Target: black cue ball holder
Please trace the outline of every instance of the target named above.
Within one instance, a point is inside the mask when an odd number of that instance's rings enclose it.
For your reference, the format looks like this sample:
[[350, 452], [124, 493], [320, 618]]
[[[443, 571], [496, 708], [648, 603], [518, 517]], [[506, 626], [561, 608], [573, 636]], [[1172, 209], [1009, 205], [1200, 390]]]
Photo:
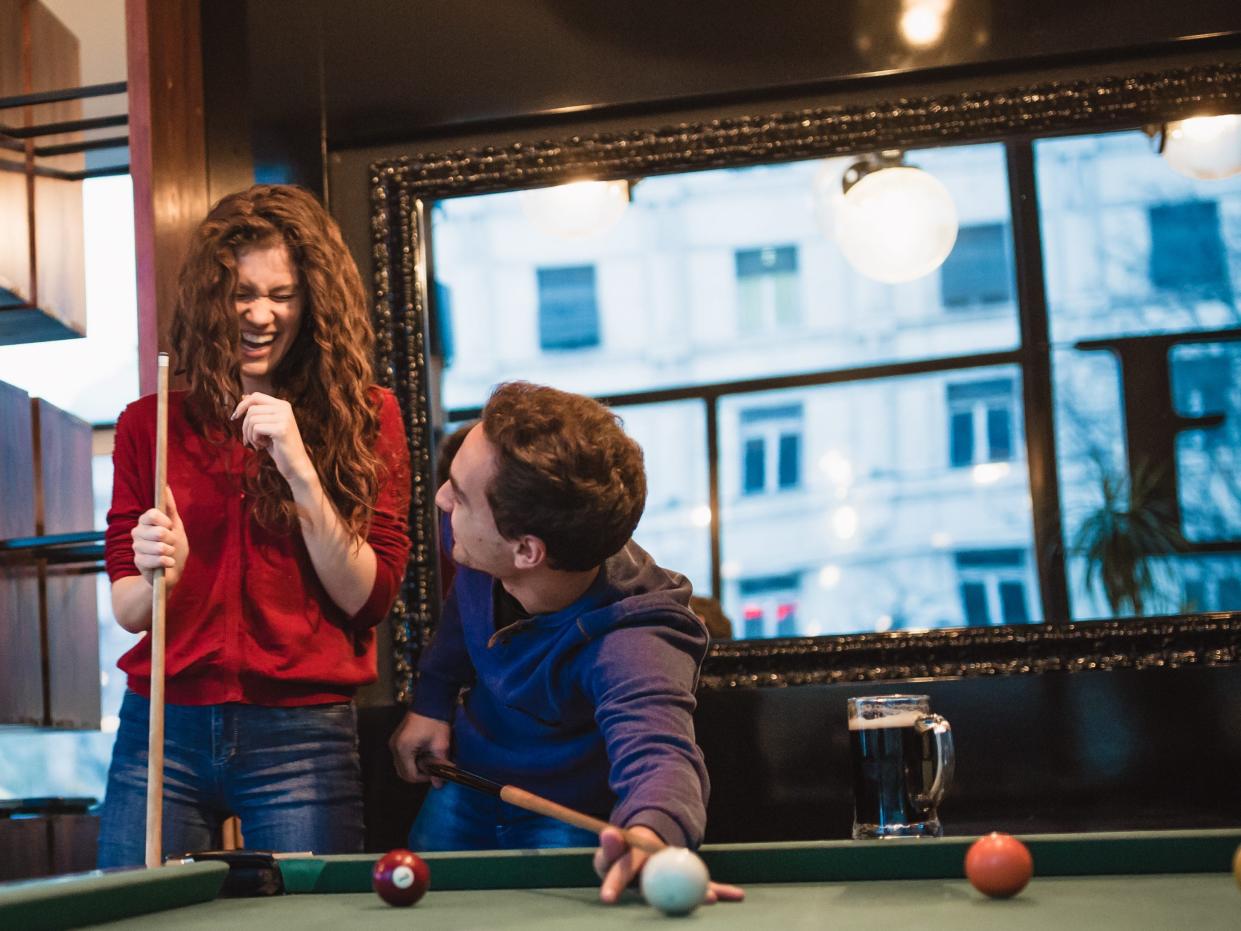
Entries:
[[309, 856], [309, 853], [289, 854], [250, 850], [213, 850], [209, 851], [196, 851], [166, 858], [165, 862], [185, 863], [190, 862], [221, 861], [228, 864], [229, 870], [220, 893], [220, 897], [257, 897], [283, 895], [285, 890], [279, 863], [280, 859], [296, 856]]

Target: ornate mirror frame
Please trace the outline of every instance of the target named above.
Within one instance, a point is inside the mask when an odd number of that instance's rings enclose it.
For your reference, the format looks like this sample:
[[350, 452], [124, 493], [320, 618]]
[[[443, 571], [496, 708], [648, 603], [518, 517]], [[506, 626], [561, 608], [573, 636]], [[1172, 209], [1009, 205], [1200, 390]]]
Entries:
[[[438, 560], [432, 451], [432, 366], [428, 357], [426, 228], [429, 200], [555, 184], [583, 177], [609, 179], [850, 154], [893, 148], [903, 149], [1132, 128], [1203, 112], [1241, 112], [1241, 65], [1222, 63], [1092, 80], [1050, 82], [1001, 91], [970, 92], [730, 118], [706, 122], [396, 158], [371, 165], [370, 192], [374, 303], [380, 378], [395, 391], [402, 406], [413, 461], [412, 552], [405, 587], [392, 616], [395, 699], [408, 700], [417, 655], [433, 630], [439, 603]], [[945, 629], [775, 640], [727, 641], [714, 644], [703, 669], [704, 688], [783, 686], [810, 683], [1234, 663], [1241, 659], [1241, 612], [1079, 623]]]

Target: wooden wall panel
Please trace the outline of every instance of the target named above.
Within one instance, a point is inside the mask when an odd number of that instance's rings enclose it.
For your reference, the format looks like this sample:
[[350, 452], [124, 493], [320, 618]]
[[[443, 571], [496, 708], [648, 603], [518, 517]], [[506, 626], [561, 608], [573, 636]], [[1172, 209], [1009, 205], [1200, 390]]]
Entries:
[[[86, 333], [82, 182], [34, 175], [35, 169], [80, 170], [86, 165], [83, 153], [36, 157], [34, 148], [80, 141], [81, 132], [7, 141], [0, 154], [0, 252], [0, 336], [0, 343], [15, 343], [64, 338]], [[0, 97], [74, 88], [80, 85], [79, 41], [39, 0], [0, 0]], [[0, 134], [4, 127], [26, 127], [81, 119], [82, 101], [64, 101], [0, 110]]]
[[[31, 284], [28, 223], [29, 197], [24, 169], [26, 160], [24, 148], [17, 151], [5, 148], [0, 150], [0, 201], [0, 286], [16, 297], [0, 293], [0, 307], [29, 299]], [[0, 98], [27, 93], [23, 72], [24, 59], [23, 52], [22, 6], [25, 0], [0, 0], [0, 52]], [[0, 109], [0, 127], [25, 125], [26, 112], [22, 109]]]
[[[47, 690], [45, 724], [57, 727], [99, 728], [100, 708], [99, 643], [96, 574], [81, 567], [51, 565], [44, 569], [44, 604]], [[91, 530], [94, 518], [90, 425], [39, 398], [32, 402], [33, 425], [37, 439], [36, 497], [41, 506], [38, 523], [41, 534], [48, 535]]]
[[64, 814], [50, 816], [47, 820], [49, 839], [50, 875], [81, 872], [95, 869], [99, 824], [99, 816], [88, 814]]
[[203, 92], [200, 0], [126, 0], [130, 156], [134, 195], [139, 329], [139, 373], [142, 394], [156, 391], [157, 351], [166, 346], [166, 336], [174, 305], [178, 271], [193, 231], [209, 210]]
[[[43, 720], [43, 693], [38, 576], [35, 566], [0, 563], [0, 724], [41, 724]], [[0, 382], [0, 540], [34, 536], [36, 532], [35, 485], [30, 398], [20, 389]]]
[[83, 813], [60, 814], [41, 814], [37, 816], [0, 817], [0, 881], [18, 880], [89, 871], [95, 869], [99, 816]]
[[[82, 183], [38, 176], [34, 181], [34, 208], [37, 304], [45, 313], [61, 321], [71, 332], [86, 334], [85, 273]], [[39, 92], [80, 86], [79, 39], [38, 1], [26, 4], [30, 25], [30, 92]], [[30, 108], [35, 125], [82, 119], [82, 102], [74, 99]], [[77, 172], [85, 167], [85, 155], [78, 153], [51, 157], [39, 157], [34, 163], [41, 167]], [[43, 147], [81, 141], [81, 132], [37, 137], [36, 144]]]
[[51, 859], [49, 847], [49, 833], [44, 818], [9, 818], [0, 818], [0, 881], [36, 878], [49, 874]]

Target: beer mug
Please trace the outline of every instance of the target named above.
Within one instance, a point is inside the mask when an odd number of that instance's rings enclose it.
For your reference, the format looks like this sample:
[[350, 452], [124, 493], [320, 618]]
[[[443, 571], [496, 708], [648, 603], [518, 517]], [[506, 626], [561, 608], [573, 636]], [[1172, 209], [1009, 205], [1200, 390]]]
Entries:
[[888, 695], [851, 698], [847, 702], [855, 809], [852, 836], [856, 839], [914, 836], [939, 836], [943, 833], [937, 808], [950, 784], [954, 767], [954, 749], [950, 725], [943, 717], [931, 713], [928, 695]]

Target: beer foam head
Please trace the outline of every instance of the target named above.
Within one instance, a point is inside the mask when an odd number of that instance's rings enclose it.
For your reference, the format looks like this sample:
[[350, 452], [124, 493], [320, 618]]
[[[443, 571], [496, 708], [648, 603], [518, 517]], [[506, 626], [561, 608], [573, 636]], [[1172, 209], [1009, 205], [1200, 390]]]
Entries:
[[848, 721], [849, 730], [859, 730], [885, 728], [913, 727], [918, 720], [925, 716], [926, 712], [916, 710], [894, 709], [892, 713], [870, 718], [850, 717]]

